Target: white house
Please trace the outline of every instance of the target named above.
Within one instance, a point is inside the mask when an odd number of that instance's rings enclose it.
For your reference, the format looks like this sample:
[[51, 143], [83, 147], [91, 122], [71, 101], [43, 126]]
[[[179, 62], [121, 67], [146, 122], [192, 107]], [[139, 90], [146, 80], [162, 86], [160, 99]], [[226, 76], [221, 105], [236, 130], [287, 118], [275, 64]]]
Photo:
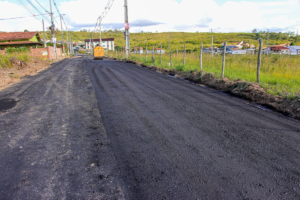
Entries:
[[[113, 50], [114, 52], [114, 38], [103, 38], [101, 39], [102, 41], [102, 46], [103, 48], [109, 50]], [[86, 49], [92, 49], [92, 48], [97, 46], [98, 44], [99, 46], [100, 40], [100, 39], [84, 39], [85, 43]]]
[[300, 55], [300, 46], [289, 46], [286, 48], [289, 48], [291, 55]]

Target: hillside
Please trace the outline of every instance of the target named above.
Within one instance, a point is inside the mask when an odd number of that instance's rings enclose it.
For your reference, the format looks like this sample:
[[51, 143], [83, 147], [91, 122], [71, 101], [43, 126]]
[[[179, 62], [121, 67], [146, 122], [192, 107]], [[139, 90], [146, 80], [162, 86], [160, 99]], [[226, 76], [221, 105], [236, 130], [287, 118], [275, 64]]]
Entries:
[[[186, 47], [188, 51], [198, 50], [202, 41], [205, 48], [211, 46], [211, 33], [197, 33], [175, 32], [168, 33], [164, 32], [165, 33], [130, 33], [130, 43], [131, 47], [137, 46], [141, 46], [145, 48], [146, 44], [150, 48], [152, 48], [152, 45], [158, 47], [161, 43], [164, 49], [168, 48], [169, 36], [170, 38], [171, 47], [173, 51], [177, 49], [177, 45], [179, 46], [179, 50], [183, 50], [183, 44], [186, 43]], [[258, 33], [213, 33], [215, 47], [221, 47], [223, 42], [226, 41], [230, 44], [243, 41], [251, 44], [258, 45], [258, 38], [261, 37], [264, 39], [264, 47], [267, 42], [267, 33], [263, 32]], [[296, 45], [300, 45], [300, 37], [295, 37], [291, 36], [287, 33], [270, 33], [269, 40], [270, 45], [273, 45], [287, 43]], [[112, 37], [115, 38], [115, 45], [121, 47], [125, 46], [124, 33], [118, 30], [113, 31], [112, 30], [108, 31], [102, 32], [102, 38], [108, 38]], [[72, 31], [71, 33], [73, 41], [79, 42], [79, 41], [83, 42], [85, 39], [89, 39], [92, 33], [88, 32]], [[56, 34], [57, 40], [61, 40], [61, 31], [57, 31]], [[46, 31], [46, 38], [50, 40], [51, 36], [50, 31]], [[95, 33], [93, 38], [99, 38], [99, 33]], [[43, 34], [44, 33], [40, 32], [41, 38], [43, 38]], [[64, 32], [64, 37], [66, 41], [66, 32]]]

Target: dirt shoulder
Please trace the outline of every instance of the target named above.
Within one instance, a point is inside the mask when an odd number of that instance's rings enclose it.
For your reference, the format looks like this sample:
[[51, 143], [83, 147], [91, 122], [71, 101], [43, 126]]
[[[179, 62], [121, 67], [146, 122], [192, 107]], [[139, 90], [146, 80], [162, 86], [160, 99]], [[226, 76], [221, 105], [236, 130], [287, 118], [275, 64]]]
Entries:
[[[148, 68], [154, 71], [165, 74], [170, 75], [191, 81], [195, 83], [199, 83], [236, 96], [256, 103], [284, 114], [297, 120], [300, 120], [300, 98], [295, 98], [291, 99], [277, 95], [277, 96], [267, 93], [267, 91], [258, 84], [239, 80], [229, 80], [228, 78], [218, 79], [212, 74], [202, 71], [198, 72], [185, 72], [161, 68], [153, 66], [148, 66], [142, 63], [130, 60], [119, 60], [121, 61], [135, 64], [142, 67]], [[118, 60], [120, 59], [112, 58], [108, 57], [108, 59]]]
[[36, 75], [38, 73], [52, 66], [52, 64], [60, 61], [66, 58], [61, 58], [54, 60], [42, 60], [38, 58], [32, 58], [30, 62], [26, 63], [24, 62], [20, 62], [17, 60], [13, 60], [12, 63], [13, 67], [9, 68], [0, 68], [0, 90], [1, 90], [15, 83], [20, 81], [23, 77]]

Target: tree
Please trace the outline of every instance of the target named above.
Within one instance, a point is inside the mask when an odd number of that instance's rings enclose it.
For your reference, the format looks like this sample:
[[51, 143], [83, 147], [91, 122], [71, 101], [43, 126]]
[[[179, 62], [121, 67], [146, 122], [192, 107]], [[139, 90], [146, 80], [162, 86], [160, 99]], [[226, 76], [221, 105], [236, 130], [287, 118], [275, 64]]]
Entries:
[[26, 28], [24, 31], [25, 32], [29, 32]]
[[257, 29], [253, 29], [252, 32], [253, 33], [257, 33]]

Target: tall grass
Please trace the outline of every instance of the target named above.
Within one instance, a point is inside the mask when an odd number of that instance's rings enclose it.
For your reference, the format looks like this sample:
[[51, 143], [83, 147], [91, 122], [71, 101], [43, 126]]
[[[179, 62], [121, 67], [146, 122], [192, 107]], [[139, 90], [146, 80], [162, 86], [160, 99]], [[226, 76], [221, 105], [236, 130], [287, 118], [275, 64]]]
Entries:
[[[285, 96], [294, 96], [300, 94], [300, 56], [280, 55], [262, 55], [262, 63], [260, 77], [261, 86], [266, 89], [270, 93], [275, 95], [277, 94]], [[154, 65], [158, 67], [178, 70], [181, 71], [200, 71], [200, 59], [199, 52], [186, 53], [186, 64], [183, 66], [183, 53], [172, 53], [172, 66], [169, 65], [170, 61], [169, 53], [162, 55], [162, 64], [160, 61], [160, 55], [155, 54], [155, 63], [151, 58], [151, 53], [146, 61], [145, 57], [143, 53], [141, 61], [139, 54], [131, 54], [131, 60], [139, 61], [148, 65]], [[240, 79], [249, 82], [256, 82], [257, 62], [257, 55], [252, 55], [248, 54], [244, 55], [233, 55], [227, 54], [226, 56], [225, 77], [234, 80]], [[217, 78], [221, 78], [222, 66], [222, 55], [214, 55], [212, 58], [210, 54], [203, 54], [203, 71], [214, 74]], [[117, 56], [119, 58], [125, 58], [125, 54], [120, 52]], [[108, 53], [112, 56], [116, 56], [116, 51]]]
[[15, 57], [19, 60], [26, 62], [29, 62], [32, 58], [28, 53], [24, 52], [19, 53], [15, 52], [13, 53], [7, 53], [7, 55], [1, 55], [0, 53], [0, 68], [11, 68], [12, 66], [12, 65], [9, 60], [11, 59], [9, 58]]

